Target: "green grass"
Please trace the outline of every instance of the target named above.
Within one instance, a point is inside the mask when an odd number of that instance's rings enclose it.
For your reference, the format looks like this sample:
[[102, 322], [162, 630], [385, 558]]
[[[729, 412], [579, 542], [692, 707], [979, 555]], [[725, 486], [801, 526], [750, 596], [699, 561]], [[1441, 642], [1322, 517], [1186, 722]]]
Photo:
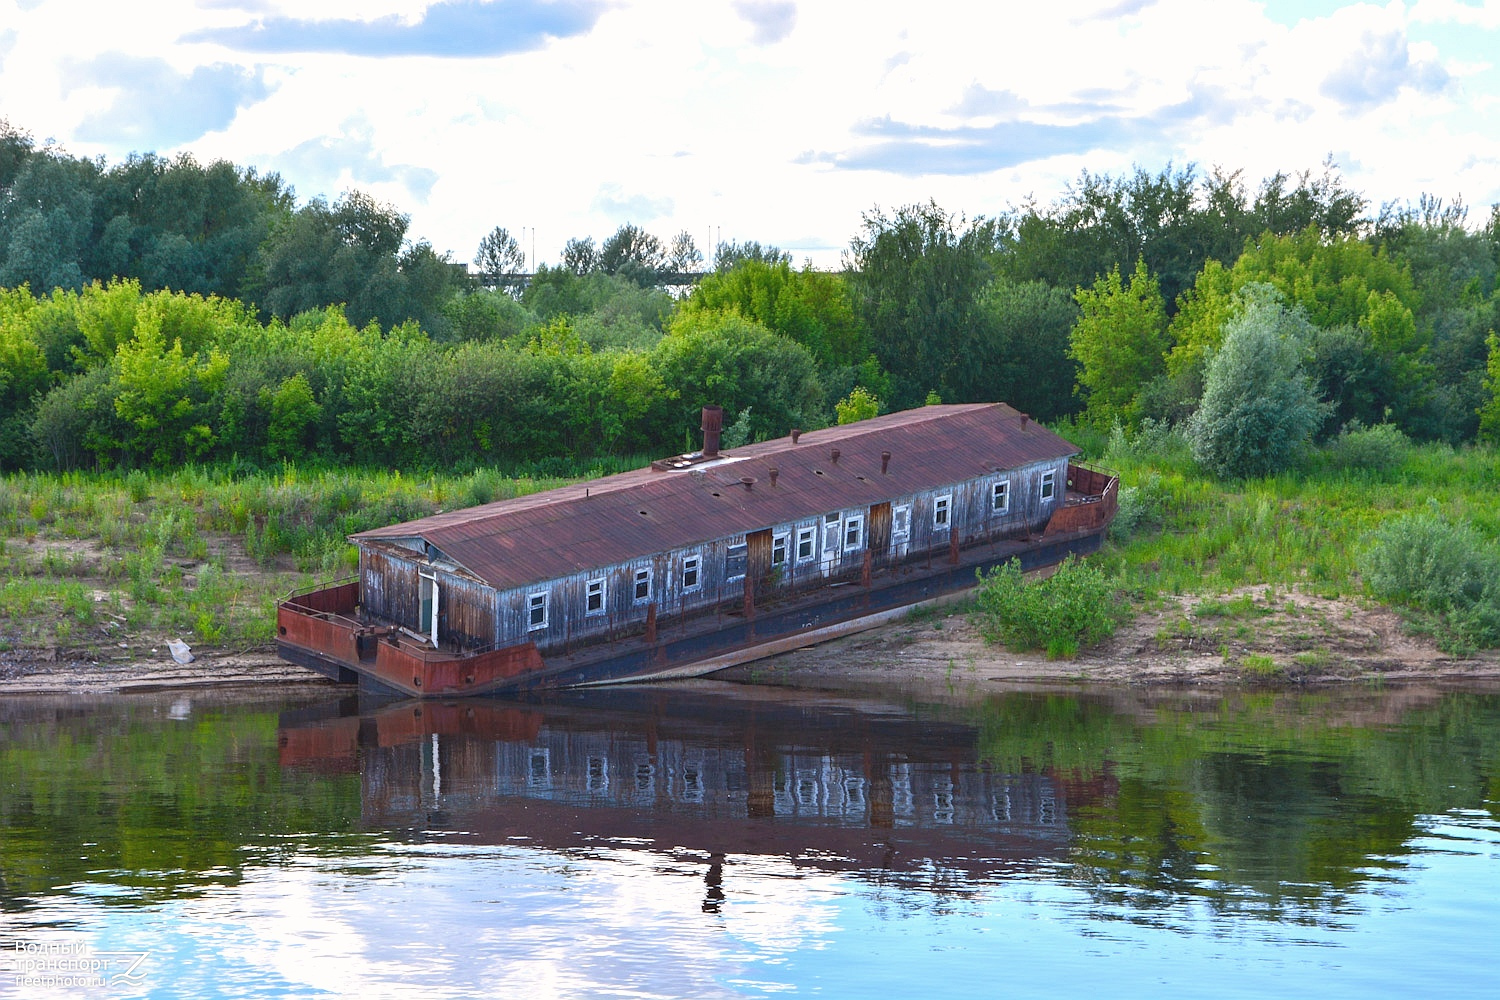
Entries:
[[162, 475], [93, 473], [13, 474], [0, 478], [0, 564], [6, 582], [0, 588], [0, 627], [22, 644], [114, 645], [117, 631], [175, 633], [212, 645], [246, 646], [271, 641], [276, 600], [297, 586], [353, 574], [358, 553], [346, 540], [349, 534], [446, 510], [528, 494], [574, 480], [548, 477], [507, 477], [486, 469], [463, 475], [404, 475], [398, 471], [327, 470], [304, 472], [288, 464], [277, 472], [242, 477], [220, 469], [188, 468]]
[[[1127, 485], [1144, 480], [1153, 482], [1161, 519], [1160, 528], [1112, 541], [1098, 559], [1111, 577], [1137, 601], [1148, 601], [1162, 594], [1222, 594], [1249, 586], [1302, 587], [1330, 599], [1365, 593], [1357, 565], [1358, 556], [1370, 546], [1371, 532], [1388, 520], [1426, 507], [1430, 497], [1452, 518], [1468, 524], [1491, 545], [1500, 537], [1500, 506], [1494, 497], [1500, 478], [1500, 457], [1492, 448], [1455, 451], [1439, 444], [1409, 447], [1399, 464], [1377, 476], [1342, 470], [1295, 473], [1227, 484], [1179, 465], [1175, 455], [1160, 463], [1133, 450], [1109, 457]], [[1214, 612], [1210, 601], [1201, 614]]]
[[[1121, 516], [1102, 551], [1089, 559], [1136, 611], [1159, 610], [1168, 599], [1191, 595], [1194, 620], [1228, 620], [1223, 630], [1187, 621], [1156, 636], [1158, 647], [1223, 633], [1241, 638], [1280, 601], [1275, 592], [1296, 589], [1328, 599], [1372, 596], [1360, 569], [1377, 543], [1377, 528], [1435, 506], [1448, 521], [1472, 533], [1475, 545], [1500, 554], [1500, 451], [1484, 447], [1455, 450], [1445, 445], [1381, 441], [1380, 462], [1366, 469], [1345, 438], [1310, 456], [1303, 469], [1261, 479], [1220, 482], [1195, 466], [1179, 434], [1153, 425], [1133, 437], [1118, 431], [1107, 437], [1091, 431], [1069, 438], [1122, 475]], [[1372, 595], [1400, 609], [1414, 631], [1430, 631], [1446, 649], [1470, 648], [1476, 635], [1490, 635], [1490, 624], [1427, 611], [1418, 604], [1377, 592]], [[1250, 588], [1268, 588], [1263, 603], [1243, 592]]]

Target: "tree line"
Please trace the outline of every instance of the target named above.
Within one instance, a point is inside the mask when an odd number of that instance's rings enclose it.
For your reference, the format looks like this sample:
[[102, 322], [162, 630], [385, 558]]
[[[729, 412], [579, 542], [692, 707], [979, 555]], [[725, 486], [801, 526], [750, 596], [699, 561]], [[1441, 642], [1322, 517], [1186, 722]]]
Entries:
[[[1206, 465], [1232, 476], [1276, 469], [1303, 444], [1349, 427], [1389, 425], [1414, 438], [1458, 442], [1500, 437], [1497, 273], [1500, 269], [1500, 209], [1472, 222], [1464, 205], [1431, 199], [1374, 209], [1331, 166], [1249, 183], [1238, 173], [1180, 168], [1115, 177], [1085, 173], [1050, 205], [1029, 202], [972, 219], [929, 203], [865, 212], [837, 273], [797, 267], [775, 246], [723, 244], [708, 262], [685, 232], [665, 242], [631, 224], [604, 240], [570, 239], [558, 264], [526, 265], [515, 236], [498, 226], [478, 246], [472, 270], [409, 235], [406, 215], [359, 192], [300, 205], [280, 178], [226, 163], [137, 155], [116, 166], [72, 157], [0, 121], [0, 469], [163, 466], [186, 462], [348, 461], [396, 467], [473, 465], [676, 451], [694, 444], [698, 407], [716, 401], [728, 411], [730, 443], [932, 401], [1004, 400], [1038, 418], [1136, 430], [1151, 423], [1185, 428]], [[687, 291], [666, 284], [692, 271], [708, 272]]]

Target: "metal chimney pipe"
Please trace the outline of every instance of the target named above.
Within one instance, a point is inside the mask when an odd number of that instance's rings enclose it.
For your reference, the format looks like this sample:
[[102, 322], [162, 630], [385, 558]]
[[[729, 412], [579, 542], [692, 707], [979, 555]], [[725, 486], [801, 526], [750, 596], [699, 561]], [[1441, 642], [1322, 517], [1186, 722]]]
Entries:
[[833, 464], [837, 464], [841, 454], [840, 449], [834, 448], [831, 453], [831, 460]]
[[713, 458], [718, 457], [723, 413], [722, 407], [715, 405], [709, 405], [702, 408], [702, 422], [701, 427], [704, 436], [702, 453], [705, 458]]
[[773, 488], [776, 486], [779, 473], [779, 467], [771, 466], [768, 471], [770, 484]]
[[799, 428], [793, 428], [790, 432], [791, 441], [794, 445], [798, 443], [798, 440], [802, 432]]
[[891, 457], [891, 452], [887, 451], [883, 451], [881, 454], [882, 466], [882, 475], [888, 474], [887, 473]]

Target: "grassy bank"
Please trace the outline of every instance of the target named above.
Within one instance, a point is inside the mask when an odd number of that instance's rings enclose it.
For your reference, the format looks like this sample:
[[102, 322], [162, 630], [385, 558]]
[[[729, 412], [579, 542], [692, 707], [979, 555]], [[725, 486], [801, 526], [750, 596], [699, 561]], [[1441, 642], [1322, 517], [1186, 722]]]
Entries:
[[[0, 652], [11, 649], [107, 651], [116, 656], [132, 655], [132, 648], [170, 636], [229, 648], [269, 643], [273, 633], [275, 600], [307, 583], [350, 575], [357, 562], [346, 535], [368, 528], [542, 490], [571, 481], [567, 478], [500, 475], [486, 469], [463, 475], [406, 476], [398, 472], [345, 470], [301, 471], [289, 465], [277, 473], [235, 477], [218, 470], [192, 468], [165, 475], [19, 474], [0, 479]], [[580, 476], [614, 470], [579, 469]]]
[[[1120, 435], [1087, 443], [1123, 477], [1121, 510], [1111, 541], [1097, 562], [1139, 609], [1152, 609], [1167, 595], [1202, 595], [1210, 612], [1217, 597], [1250, 587], [1295, 588], [1328, 600], [1371, 597], [1362, 569], [1378, 542], [1376, 529], [1422, 513], [1472, 535], [1478, 547], [1500, 554], [1500, 452], [1487, 448], [1455, 450], [1444, 445], [1414, 445], [1398, 440], [1381, 441], [1378, 433], [1341, 437], [1309, 456], [1300, 470], [1262, 479], [1222, 483], [1198, 469], [1180, 435], [1146, 432], [1132, 440]], [[1443, 646], [1460, 653], [1474, 646], [1474, 636], [1459, 634], [1436, 608], [1427, 607], [1414, 595], [1381, 595], [1400, 609], [1414, 628], [1433, 632]]]
[[[496, 473], [406, 475], [384, 470], [303, 470], [289, 465], [277, 472], [242, 476], [196, 467], [165, 475], [55, 474], [11, 475], [0, 480], [0, 651], [14, 650], [122, 659], [172, 637], [223, 648], [263, 647], [272, 637], [275, 601], [296, 587], [349, 575], [356, 563], [347, 535], [368, 528], [550, 488], [571, 478]], [[1072, 427], [1063, 431], [1123, 476], [1121, 510], [1110, 543], [1091, 561], [1135, 614], [1159, 611], [1181, 595], [1193, 596], [1194, 620], [1178, 623], [1186, 631], [1234, 622], [1252, 629], [1290, 588], [1326, 599], [1369, 599], [1360, 564], [1380, 526], [1415, 512], [1436, 512], [1488, 549], [1500, 551], [1500, 505], [1495, 502], [1500, 456], [1495, 450], [1398, 443], [1372, 451], [1339, 441], [1311, 456], [1302, 471], [1260, 480], [1221, 484], [1197, 468], [1180, 438], [1166, 432], [1095, 438]], [[1445, 648], [1463, 653], [1477, 644], [1448, 618], [1414, 602], [1402, 608], [1414, 628], [1431, 631]], [[611, 472], [616, 468], [577, 468], [575, 478]], [[1252, 608], [1243, 596], [1248, 588], [1261, 588]]]

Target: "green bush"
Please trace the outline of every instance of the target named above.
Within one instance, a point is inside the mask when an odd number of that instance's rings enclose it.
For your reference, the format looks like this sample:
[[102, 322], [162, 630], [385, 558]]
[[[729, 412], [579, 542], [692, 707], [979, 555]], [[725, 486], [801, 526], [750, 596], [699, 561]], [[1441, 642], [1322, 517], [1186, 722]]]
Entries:
[[1426, 510], [1390, 521], [1375, 531], [1358, 564], [1368, 589], [1379, 599], [1411, 606], [1431, 614], [1442, 646], [1459, 650], [1500, 645], [1500, 551], [1468, 525], [1448, 522], [1432, 505]]
[[1225, 324], [1223, 344], [1208, 361], [1202, 403], [1187, 425], [1195, 459], [1220, 478], [1235, 479], [1264, 476], [1291, 468], [1331, 409], [1318, 395], [1303, 367], [1304, 346], [1311, 336], [1311, 326], [1300, 308], [1286, 308], [1275, 289], [1251, 284], [1240, 292], [1239, 312]]
[[1116, 540], [1123, 542], [1138, 534], [1162, 528], [1171, 512], [1172, 492], [1159, 473], [1149, 472], [1142, 476], [1137, 484], [1121, 487], [1118, 496], [1118, 508], [1116, 516], [1110, 527], [1110, 536]]
[[1017, 559], [980, 575], [976, 624], [986, 639], [1017, 650], [1045, 649], [1052, 658], [1071, 658], [1079, 649], [1095, 645], [1113, 634], [1122, 616], [1112, 584], [1097, 567], [1080, 562], [1071, 554], [1051, 577], [1035, 583], [1027, 584]]
[[1392, 424], [1385, 423], [1366, 428], [1357, 421], [1352, 421], [1324, 448], [1327, 463], [1334, 469], [1354, 471], [1386, 471], [1394, 468], [1404, 461], [1410, 450], [1411, 442], [1399, 428]]

